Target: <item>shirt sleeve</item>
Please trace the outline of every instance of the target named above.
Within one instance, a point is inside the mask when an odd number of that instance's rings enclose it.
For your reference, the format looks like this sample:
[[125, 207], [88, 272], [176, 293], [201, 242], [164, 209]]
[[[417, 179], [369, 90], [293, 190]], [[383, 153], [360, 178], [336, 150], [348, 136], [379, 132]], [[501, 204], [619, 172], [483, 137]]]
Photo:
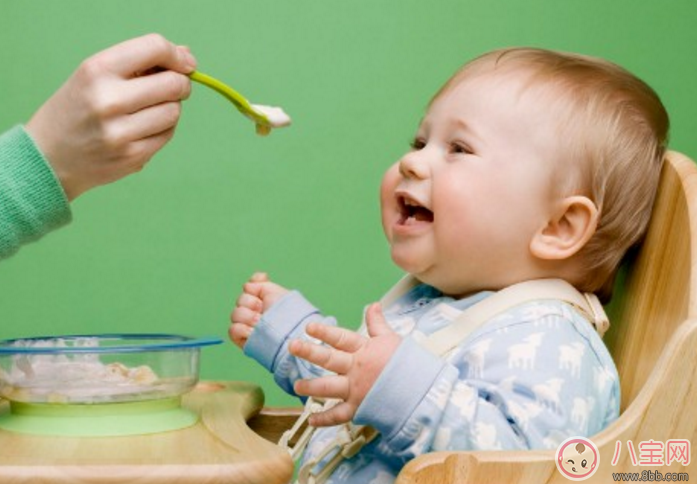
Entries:
[[328, 374], [326, 370], [290, 354], [288, 350], [289, 343], [294, 339], [306, 339], [317, 343], [318, 341], [309, 337], [305, 331], [305, 327], [311, 322], [316, 322], [327, 325], [336, 326], [336, 320], [331, 317], [322, 316], [317, 308], [307, 301], [299, 291], [291, 291], [285, 295], [267, 310], [256, 325], [244, 347], [244, 353], [257, 361], [274, 375], [275, 380], [283, 390], [292, 395], [297, 396], [293, 389], [294, 382], [299, 379], [314, 378]]
[[49, 232], [69, 223], [72, 216], [67, 198], [59, 182], [47, 161], [34, 142], [22, 126], [17, 126], [0, 136], [0, 259], [9, 257], [18, 251], [22, 245], [36, 240]]
[[589, 436], [599, 431], [618, 415], [619, 390], [614, 365], [595, 351], [596, 347], [565, 318], [557, 315], [549, 315], [538, 320], [508, 325], [493, 332], [475, 335], [445, 360], [432, 354], [410, 338], [406, 338], [358, 409], [354, 422], [374, 426], [381, 434], [378, 451], [401, 465], [416, 456], [430, 451], [447, 450], [485, 450], [554, 448], [570, 436]]

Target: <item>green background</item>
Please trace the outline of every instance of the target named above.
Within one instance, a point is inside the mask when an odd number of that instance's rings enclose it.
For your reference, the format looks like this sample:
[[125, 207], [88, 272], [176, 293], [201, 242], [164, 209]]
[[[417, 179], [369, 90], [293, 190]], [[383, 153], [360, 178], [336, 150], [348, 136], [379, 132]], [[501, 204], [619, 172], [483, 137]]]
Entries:
[[512, 45], [528, 45], [579, 52], [609, 58], [639, 75], [658, 91], [672, 116], [672, 148], [697, 157], [697, 1], [553, 0], [430, 1], [416, 0], [239, 0], [0, 1], [0, 132], [28, 119], [86, 57], [117, 42], [152, 31], [191, 47], [202, 71], [228, 82], [256, 103], [280, 105], [293, 117], [293, 127], [257, 138], [252, 125], [218, 95], [198, 85], [187, 102], [174, 140], [139, 174], [84, 195], [73, 204], [75, 222], [0, 264], [0, 337], [97, 332], [170, 332], [223, 337], [225, 344], [203, 352], [203, 378], [259, 381], [271, 405], [284, 405], [296, 402], [276, 388], [273, 379], [227, 340], [228, 317], [243, 283], [254, 270], [266, 270], [278, 283], [302, 290], [311, 301], [349, 327], [356, 328], [364, 305], [380, 297], [400, 273], [391, 263], [379, 222], [378, 189], [382, 173], [406, 150], [429, 98], [463, 62], [487, 50]]

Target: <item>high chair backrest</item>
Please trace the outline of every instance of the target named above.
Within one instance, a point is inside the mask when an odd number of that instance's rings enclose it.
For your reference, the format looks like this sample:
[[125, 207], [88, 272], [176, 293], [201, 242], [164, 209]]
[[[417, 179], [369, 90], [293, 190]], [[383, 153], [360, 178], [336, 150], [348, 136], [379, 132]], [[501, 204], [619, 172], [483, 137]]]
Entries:
[[608, 310], [612, 326], [605, 338], [619, 371], [622, 394], [621, 411], [625, 410], [645, 384], [669, 339], [685, 319], [697, 316], [695, 259], [697, 255], [697, 170], [691, 160], [677, 152], [668, 152], [659, 190], [647, 235], [637, 252], [630, 257], [619, 277], [614, 299]]

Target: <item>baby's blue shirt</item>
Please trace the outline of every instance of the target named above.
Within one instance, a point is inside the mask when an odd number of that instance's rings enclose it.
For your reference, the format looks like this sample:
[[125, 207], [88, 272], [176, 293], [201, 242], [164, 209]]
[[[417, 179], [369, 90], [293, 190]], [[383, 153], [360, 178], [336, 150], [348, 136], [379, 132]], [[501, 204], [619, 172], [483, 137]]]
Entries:
[[[351, 459], [345, 460], [330, 478], [329, 482], [375, 483], [392, 482], [403, 465], [417, 455], [439, 450], [555, 449], [561, 442], [572, 436], [593, 436], [619, 416], [619, 380], [611, 356], [590, 323], [571, 306], [556, 300], [543, 300], [518, 306], [494, 318], [472, 333], [445, 357], [438, 357], [422, 347], [417, 341], [454, 321], [458, 313], [492, 293], [483, 292], [457, 300], [444, 296], [434, 288], [423, 284], [417, 286], [383, 311], [391, 327], [405, 338], [358, 409], [353, 423], [373, 426], [381, 435]], [[287, 348], [289, 340], [308, 337], [303, 330], [310, 321], [334, 325], [336, 320], [321, 315], [300, 293], [293, 291], [280, 300], [263, 315], [244, 348], [245, 352], [270, 370], [281, 387], [292, 395], [295, 380], [323, 375], [327, 371], [290, 355]], [[318, 454], [335, 435], [337, 428], [323, 428], [316, 432], [306, 451], [305, 458]]]

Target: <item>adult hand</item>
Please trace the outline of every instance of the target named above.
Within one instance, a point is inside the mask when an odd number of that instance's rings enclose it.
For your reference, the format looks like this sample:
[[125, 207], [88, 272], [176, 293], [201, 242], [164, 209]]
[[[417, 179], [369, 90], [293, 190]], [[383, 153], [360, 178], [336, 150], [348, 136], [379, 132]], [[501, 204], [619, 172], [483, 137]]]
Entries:
[[191, 89], [189, 78], [185, 75], [195, 69], [196, 61], [187, 48], [173, 44], [160, 35], [150, 34], [115, 45], [85, 60], [66, 82], [35, 114], [25, 127], [48, 160], [61, 183], [69, 201], [95, 186], [109, 183], [142, 169], [146, 162], [171, 139], [181, 112], [180, 101], [188, 97]]
[[390, 328], [383, 316], [379, 303], [374, 303], [367, 309], [366, 320], [369, 338], [346, 329], [314, 323], [307, 324], [306, 332], [310, 336], [318, 339], [329, 346], [315, 344], [308, 341], [298, 340], [292, 341], [289, 347], [290, 353], [336, 374], [307, 380], [298, 380], [295, 384], [294, 390], [299, 395], [342, 400], [338, 404], [322, 412], [313, 414], [309, 419], [309, 424], [316, 427], [339, 425], [352, 420], [358, 408], [403, 339]]

